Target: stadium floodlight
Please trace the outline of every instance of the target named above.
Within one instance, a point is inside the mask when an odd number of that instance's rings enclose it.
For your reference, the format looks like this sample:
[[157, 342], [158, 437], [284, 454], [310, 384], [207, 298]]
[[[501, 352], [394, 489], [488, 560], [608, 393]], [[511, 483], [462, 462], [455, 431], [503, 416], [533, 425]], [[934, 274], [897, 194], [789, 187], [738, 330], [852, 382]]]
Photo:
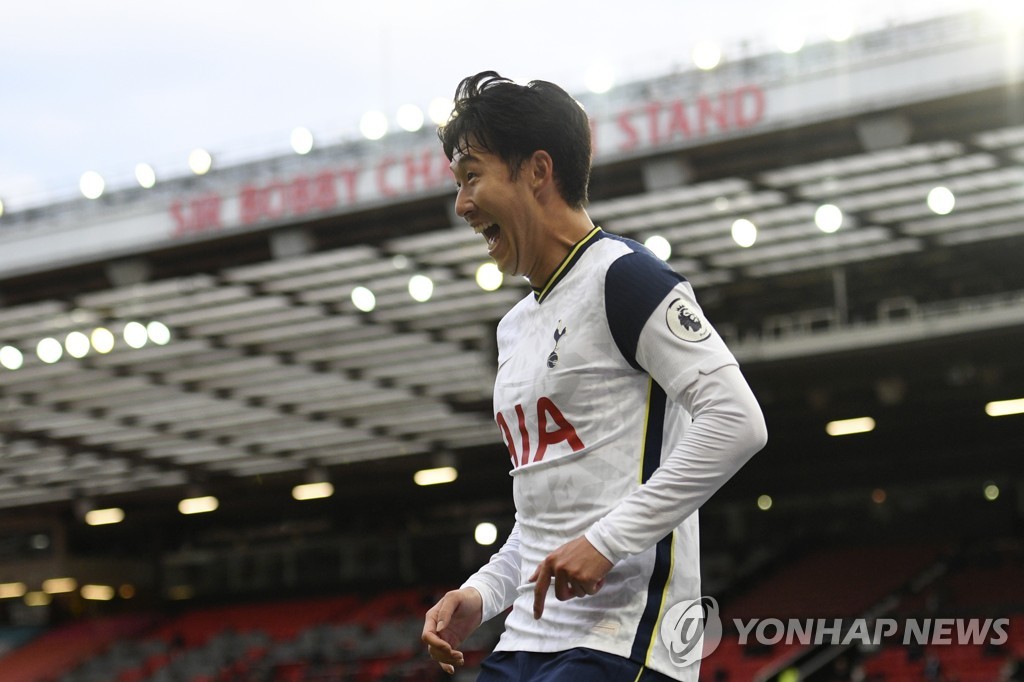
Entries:
[[832, 42], [845, 42], [853, 35], [854, 29], [854, 25], [852, 19], [848, 16], [837, 14], [827, 18], [824, 29], [826, 35]]
[[666, 261], [671, 257], [672, 249], [671, 244], [663, 237], [659, 235], [653, 235], [644, 241], [644, 246], [651, 250], [654, 255], [662, 261]]
[[155, 170], [148, 163], [140, 163], [135, 166], [135, 177], [140, 186], [146, 189], [149, 189], [155, 186], [156, 180]]
[[434, 286], [433, 282], [428, 276], [418, 274], [411, 277], [408, 284], [408, 290], [412, 298], [418, 302], [426, 302], [432, 297]]
[[77, 589], [77, 582], [74, 578], [66, 577], [54, 578], [43, 581], [42, 586], [42, 591], [49, 595], [58, 594], [73, 592]]
[[988, 501], [994, 501], [998, 499], [1000, 492], [999, 486], [992, 482], [986, 482], [983, 489], [984, 498]]
[[148, 333], [146, 327], [138, 322], [133, 321], [126, 324], [123, 330], [123, 337], [126, 343], [132, 348], [139, 349], [145, 346], [148, 340]]
[[115, 342], [115, 338], [112, 332], [107, 329], [102, 327], [98, 327], [93, 330], [90, 336], [90, 340], [93, 347], [98, 353], [103, 354], [109, 353], [113, 349]]
[[501, 287], [503, 280], [503, 275], [494, 262], [487, 262], [478, 267], [475, 277], [478, 286], [485, 291], [494, 291]]
[[732, 225], [731, 232], [733, 240], [740, 246], [744, 248], [749, 248], [756, 242], [757, 236], [757, 227], [748, 219], [741, 218], [736, 220]]
[[178, 505], [179, 512], [184, 515], [190, 515], [204, 513], [208, 513], [216, 510], [219, 506], [219, 500], [213, 496], [199, 496], [201, 497], [186, 498], [181, 500]]
[[381, 111], [372, 110], [365, 113], [360, 120], [359, 128], [364, 137], [370, 140], [379, 140], [388, 132], [388, 119]]
[[794, 54], [800, 51], [804, 47], [806, 39], [804, 30], [798, 24], [790, 24], [780, 29], [776, 36], [775, 40], [776, 44], [781, 51], [787, 54]]
[[169, 329], [164, 323], [157, 321], [151, 321], [146, 326], [146, 331], [150, 341], [157, 345], [166, 345], [171, 340], [171, 333]]
[[188, 165], [191, 171], [196, 175], [203, 175], [210, 171], [213, 162], [211, 154], [208, 151], [198, 148], [191, 151], [188, 157]]
[[413, 477], [415, 483], [420, 486], [426, 486], [449, 483], [455, 481], [459, 475], [455, 467], [448, 466], [437, 468], [418, 470]]
[[874, 430], [876, 423], [874, 419], [870, 417], [861, 417], [848, 419], [832, 421], [826, 425], [826, 433], [831, 436], [837, 436], [850, 435], [870, 432]]
[[591, 92], [598, 94], [602, 94], [607, 92], [613, 87], [615, 80], [614, 70], [612, 69], [611, 65], [605, 62], [597, 62], [586, 69], [584, 76], [584, 83]]
[[423, 127], [425, 118], [421, 109], [415, 105], [411, 104], [404, 104], [399, 107], [396, 114], [396, 120], [399, 126], [404, 130], [408, 132], [415, 132], [419, 130]]
[[843, 213], [838, 207], [832, 204], [823, 204], [816, 209], [814, 219], [816, 226], [823, 232], [831, 234], [839, 230], [843, 222]]
[[0, 201], [0, 216], [1, 218], [4, 212], [4, 204], [1, 198]]
[[440, 97], [436, 97], [429, 103], [427, 114], [431, 121], [437, 125], [441, 125], [447, 122], [451, 115], [454, 107], [451, 99]]
[[21, 582], [16, 582], [12, 583], [4, 583], [0, 584], [0, 599], [11, 598], [16, 598], [24, 596], [27, 591], [27, 586]]
[[90, 349], [90, 345], [89, 338], [83, 333], [75, 330], [67, 335], [64, 346], [69, 355], [77, 359], [85, 357], [88, 353]]
[[955, 197], [949, 188], [938, 186], [930, 190], [927, 199], [927, 204], [930, 210], [939, 215], [946, 215], [953, 211], [955, 204]]
[[60, 360], [63, 354], [63, 348], [59, 341], [51, 337], [47, 337], [39, 341], [36, 348], [36, 354], [41, 361], [48, 364], [53, 364]]
[[1024, 398], [1013, 399], [988, 402], [985, 407], [985, 411], [988, 416], [995, 417], [1019, 414], [1024, 414]]
[[97, 199], [103, 194], [105, 187], [105, 182], [101, 175], [94, 171], [87, 171], [80, 176], [79, 188], [84, 197], [91, 199]]
[[125, 515], [123, 510], [119, 508], [113, 507], [114, 508], [93, 509], [85, 513], [84, 519], [87, 525], [93, 526], [106, 525], [110, 525], [120, 523], [124, 520]]
[[20, 369], [23, 364], [23, 355], [20, 350], [12, 346], [4, 346], [0, 348], [0, 365], [9, 370], [14, 371]]
[[314, 139], [311, 131], [304, 127], [297, 127], [291, 132], [290, 139], [290, 143], [294, 152], [300, 155], [308, 154], [312, 150], [314, 143]]
[[356, 286], [351, 293], [351, 299], [356, 308], [363, 312], [370, 312], [374, 310], [376, 305], [376, 301], [375, 296], [372, 291], [365, 287], [361, 286]]
[[757, 505], [759, 509], [763, 511], [767, 511], [771, 509], [773, 505], [773, 498], [769, 495], [763, 494], [758, 497], [757, 501]]
[[488, 522], [484, 522], [477, 525], [474, 531], [474, 539], [479, 545], [486, 546], [493, 545], [497, 539], [497, 527], [492, 523]]
[[706, 71], [713, 69], [719, 65], [722, 55], [720, 47], [716, 43], [709, 41], [701, 41], [696, 44], [692, 51], [692, 58], [694, 63], [698, 69]]
[[24, 603], [28, 606], [32, 607], [45, 606], [50, 604], [53, 598], [47, 593], [40, 591], [32, 591], [34, 592], [29, 592], [24, 595]]
[[295, 500], [302, 501], [327, 498], [332, 496], [334, 492], [334, 487], [330, 482], [322, 481], [297, 485], [293, 487], [292, 495]]
[[113, 599], [115, 594], [115, 590], [112, 586], [91, 584], [81, 586], [80, 593], [83, 599], [95, 601], [109, 601]]

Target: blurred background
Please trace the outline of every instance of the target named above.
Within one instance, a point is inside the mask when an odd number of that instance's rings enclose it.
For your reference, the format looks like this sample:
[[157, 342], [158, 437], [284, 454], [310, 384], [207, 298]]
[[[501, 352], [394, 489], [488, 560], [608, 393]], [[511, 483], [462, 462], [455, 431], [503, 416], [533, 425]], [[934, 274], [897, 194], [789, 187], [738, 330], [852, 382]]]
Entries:
[[[482, 240], [454, 215], [454, 184], [435, 136], [459, 79], [483, 69], [558, 82], [575, 95], [590, 116], [596, 145], [589, 214], [604, 229], [645, 243], [692, 282], [706, 314], [731, 346], [767, 414], [770, 444], [701, 510], [703, 591], [721, 603], [726, 639], [701, 667], [703, 680], [1015, 680], [1024, 650], [1024, 356], [1024, 5], [993, 2], [784, 4], [639, 2], [624, 6], [383, 2], [366, 8], [335, 3], [102, 4], [12, 9], [0, 51], [0, 72], [8, 90], [0, 116], [0, 679], [6, 681], [446, 680], [418, 643], [423, 611], [496, 552], [514, 523], [508, 457], [491, 416], [495, 324], [530, 288], [495, 271]], [[874, 646], [740, 645], [731, 618], [856, 618], [1009, 618], [1007, 641], [904, 647], [900, 636]], [[467, 680], [500, 634], [500, 618], [468, 642]]]

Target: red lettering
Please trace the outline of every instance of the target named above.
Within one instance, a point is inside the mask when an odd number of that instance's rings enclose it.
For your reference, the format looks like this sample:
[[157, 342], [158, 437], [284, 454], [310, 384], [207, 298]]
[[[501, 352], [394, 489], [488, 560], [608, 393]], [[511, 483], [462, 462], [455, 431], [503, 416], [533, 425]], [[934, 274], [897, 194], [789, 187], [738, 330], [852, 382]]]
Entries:
[[293, 180], [290, 186], [290, 197], [289, 202], [292, 214], [299, 216], [306, 214], [311, 209], [310, 188], [310, 181], [308, 177], [300, 176]]
[[[573, 452], [581, 451], [584, 447], [575, 430], [549, 398], [540, 397], [537, 404], [538, 429], [539, 441], [537, 453], [533, 461], [538, 462], [542, 460], [548, 446], [564, 441], [568, 441]], [[547, 432], [547, 419], [548, 415], [558, 426], [557, 430]]]
[[377, 169], [377, 182], [378, 190], [382, 196], [391, 197], [395, 196], [399, 193], [387, 183], [387, 174], [389, 170], [395, 163], [394, 157], [385, 157], [381, 162]]
[[662, 106], [657, 102], [652, 102], [647, 105], [646, 109], [648, 116], [650, 138], [648, 142], [652, 145], [658, 145], [661, 141], [661, 137], [659, 127], [659, 121]]
[[712, 101], [707, 96], [701, 96], [698, 100], [698, 112], [699, 130], [701, 135], [707, 134], [708, 130], [708, 117], [713, 118], [717, 126], [718, 131], [724, 131], [729, 129], [729, 113], [728, 106], [730, 97], [728, 93], [720, 93], [718, 96], [718, 107], [714, 108]]
[[239, 193], [240, 219], [243, 224], [247, 225], [257, 221], [263, 213], [260, 203], [262, 193], [256, 188], [246, 184]]
[[317, 174], [313, 179], [311, 202], [314, 208], [324, 211], [337, 205], [337, 193], [333, 175], [330, 171]]
[[627, 151], [636, 147], [639, 140], [639, 136], [631, 121], [632, 111], [625, 111], [618, 116], [617, 120], [618, 126], [626, 136], [626, 139], [620, 144], [619, 149], [622, 151]]
[[407, 191], [411, 193], [417, 190], [438, 186], [444, 182], [448, 176], [449, 167], [447, 158], [433, 149], [428, 149], [423, 152], [418, 160], [413, 154], [405, 157], [405, 175]]
[[691, 131], [687, 114], [684, 102], [680, 100], [675, 102], [671, 106], [667, 134], [670, 139], [676, 134], [680, 134], [685, 138], [691, 137]]
[[763, 90], [757, 86], [751, 85], [739, 88], [734, 94], [734, 118], [738, 127], [743, 128], [749, 127], [761, 121], [765, 112], [765, 96]]
[[[509, 451], [513, 463], [513, 467], [519, 467], [519, 462], [516, 451], [509, 428], [501, 412], [499, 412], [496, 417], [497, 424], [502, 434], [502, 437]], [[528, 449], [524, 454], [524, 464], [529, 455]], [[517, 404], [517, 408], [521, 408]]]
[[337, 172], [338, 176], [342, 179], [346, 192], [345, 196], [347, 204], [352, 204], [356, 202], [357, 180], [362, 169], [358, 167], [354, 168], [343, 169]]
[[221, 197], [216, 194], [207, 194], [193, 198], [186, 204], [178, 200], [174, 201], [169, 209], [175, 224], [174, 237], [221, 228]]

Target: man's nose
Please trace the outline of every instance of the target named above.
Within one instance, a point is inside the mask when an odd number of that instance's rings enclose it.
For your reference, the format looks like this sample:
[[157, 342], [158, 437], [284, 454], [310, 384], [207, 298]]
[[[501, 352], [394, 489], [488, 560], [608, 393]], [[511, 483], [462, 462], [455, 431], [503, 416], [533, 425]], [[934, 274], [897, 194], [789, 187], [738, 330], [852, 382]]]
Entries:
[[465, 219], [467, 216], [474, 208], [472, 200], [468, 197], [468, 193], [465, 187], [461, 187], [458, 191], [455, 204], [455, 211], [458, 216]]

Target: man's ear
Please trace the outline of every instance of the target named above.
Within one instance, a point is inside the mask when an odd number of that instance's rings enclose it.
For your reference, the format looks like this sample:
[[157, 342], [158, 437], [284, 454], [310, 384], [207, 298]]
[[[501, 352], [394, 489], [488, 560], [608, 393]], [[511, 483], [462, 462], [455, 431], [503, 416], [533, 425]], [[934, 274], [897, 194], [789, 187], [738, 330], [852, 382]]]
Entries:
[[535, 189], [540, 189], [554, 183], [553, 168], [553, 161], [548, 152], [541, 150], [537, 150], [530, 156], [528, 169], [531, 186]]

